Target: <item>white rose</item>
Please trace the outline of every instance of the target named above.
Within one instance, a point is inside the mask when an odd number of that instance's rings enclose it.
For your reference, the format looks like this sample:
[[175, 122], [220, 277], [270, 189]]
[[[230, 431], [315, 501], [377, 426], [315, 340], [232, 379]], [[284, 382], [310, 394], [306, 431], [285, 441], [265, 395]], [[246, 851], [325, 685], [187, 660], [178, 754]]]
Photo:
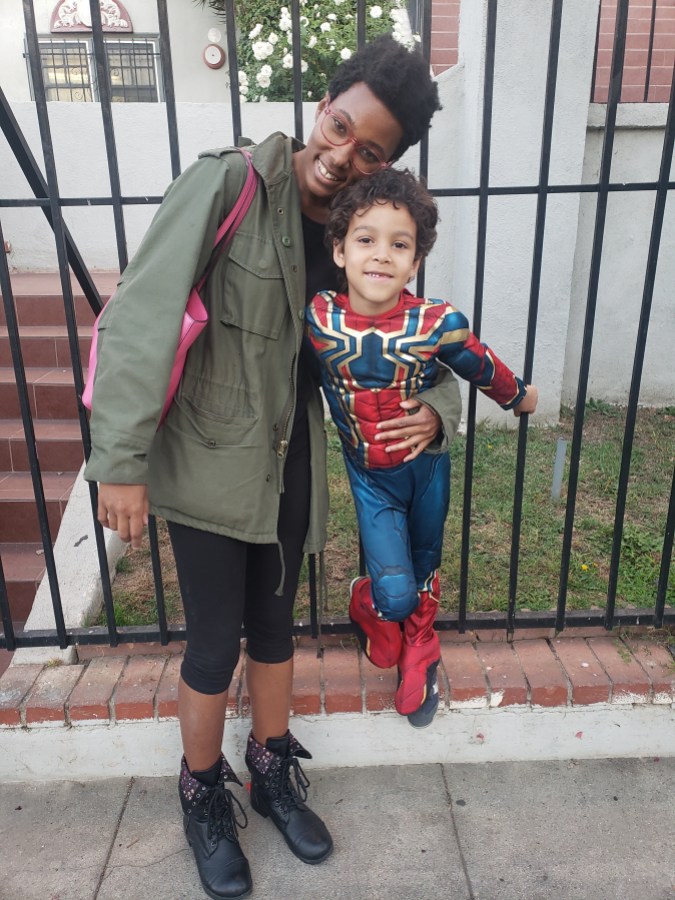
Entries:
[[268, 36], [268, 42], [273, 45], [277, 44], [279, 39], [277, 34], [273, 32]]
[[313, 35], [309, 38], [308, 45], [310, 49], [314, 47], [318, 42], [318, 38], [314, 35]]
[[255, 59], [261, 61], [271, 56], [274, 51], [273, 45], [266, 41], [261, 41], [253, 43], [252, 48]]
[[308, 64], [305, 60], [301, 60], [301, 72], [305, 73], [308, 69]]
[[270, 77], [262, 72], [259, 72], [256, 76], [256, 81], [261, 88], [268, 88], [270, 85]]
[[301, 16], [300, 18], [300, 22], [301, 26], [306, 27], [309, 25], [309, 21], [307, 17], [305, 16]]
[[244, 95], [245, 96], [248, 92], [249, 88], [248, 84], [241, 84], [239, 89], [240, 95]]
[[264, 76], [270, 78], [273, 72], [272, 67], [266, 64], [266, 65], [262, 66], [260, 70], [260, 74]]
[[348, 48], [344, 47], [340, 52], [340, 55], [341, 59], [346, 60], [350, 58], [352, 54], [352, 51]]
[[334, 21], [337, 19], [337, 15], [333, 13], [329, 13], [327, 16], [327, 19]]
[[282, 61], [282, 67], [286, 69], [291, 69], [293, 65], [293, 57], [291, 53], [288, 53], [283, 56]]
[[383, 12], [381, 7], [377, 6], [370, 7], [370, 16], [376, 19], [381, 17]]
[[322, 22], [320, 26], [320, 30], [323, 32], [327, 32], [331, 30], [331, 26], [330, 23], [326, 22]]
[[251, 31], [248, 36], [250, 40], [254, 40], [258, 36], [262, 30], [262, 24], [258, 22]]
[[240, 84], [248, 84], [248, 77], [246, 72], [242, 70], [239, 70], [238, 75], [238, 79]]

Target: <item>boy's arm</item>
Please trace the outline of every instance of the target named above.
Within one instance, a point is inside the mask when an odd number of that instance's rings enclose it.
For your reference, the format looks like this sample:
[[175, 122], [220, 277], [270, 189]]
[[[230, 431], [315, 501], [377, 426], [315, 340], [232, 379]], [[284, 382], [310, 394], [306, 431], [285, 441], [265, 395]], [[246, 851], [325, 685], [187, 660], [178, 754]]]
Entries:
[[[486, 344], [480, 342], [476, 336], [470, 331], [467, 317], [462, 313], [449, 306], [444, 323], [444, 330], [438, 354], [439, 361], [450, 367], [461, 377], [475, 385], [484, 393], [507, 410], [520, 406], [526, 397], [526, 387], [523, 381], [512, 372]], [[521, 412], [530, 411], [521, 408]]]

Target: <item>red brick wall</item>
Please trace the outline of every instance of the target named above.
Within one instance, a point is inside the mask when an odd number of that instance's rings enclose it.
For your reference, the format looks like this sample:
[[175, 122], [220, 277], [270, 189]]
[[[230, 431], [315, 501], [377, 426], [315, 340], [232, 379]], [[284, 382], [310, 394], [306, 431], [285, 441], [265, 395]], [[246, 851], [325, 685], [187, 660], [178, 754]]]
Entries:
[[[630, 0], [621, 101], [626, 102], [668, 102], [675, 61], [675, 0], [656, 0], [656, 10], [653, 46], [648, 93], [645, 99], [645, 89], [652, 10], [652, 0]], [[460, 0], [434, 0], [432, 7], [432, 39], [431, 62], [435, 75], [457, 63]], [[603, 102], [607, 100], [617, 0], [601, 0], [601, 11], [594, 102]]]
[[[648, 53], [652, 13], [652, 0], [630, 0], [621, 98], [622, 102], [668, 102], [675, 60], [675, 0], [657, 0], [648, 94], [645, 98]], [[617, 0], [602, 0], [594, 101], [602, 102], [607, 100]]]
[[458, 41], [460, 0], [435, 0], [432, 4], [432, 34], [431, 63], [434, 74], [438, 74], [457, 63], [458, 57]]

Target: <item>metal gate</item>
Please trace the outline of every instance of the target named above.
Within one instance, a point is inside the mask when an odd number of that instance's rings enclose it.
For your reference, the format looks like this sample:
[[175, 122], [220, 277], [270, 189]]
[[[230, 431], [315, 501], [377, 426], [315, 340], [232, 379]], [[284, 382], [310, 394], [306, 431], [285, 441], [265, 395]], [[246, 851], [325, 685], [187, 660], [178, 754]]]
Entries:
[[[671, 488], [658, 583], [649, 609], [616, 609], [616, 597], [626, 499], [638, 401], [667, 195], [675, 186], [669, 179], [675, 138], [675, 106], [671, 89], [658, 181], [626, 184], [610, 181], [618, 102], [621, 94], [628, 16], [628, 0], [618, 0], [611, 73], [598, 183], [551, 185], [549, 179], [563, 0], [552, 2], [539, 177], [536, 184], [491, 187], [489, 177], [498, 0], [488, 0], [480, 173], [478, 186], [434, 189], [436, 197], [475, 197], [479, 200], [473, 328], [479, 335], [482, 317], [487, 225], [491, 196], [536, 195], [536, 221], [523, 378], [531, 380], [537, 328], [540, 282], [548, 200], [552, 194], [589, 192], [597, 195], [597, 202], [572, 445], [556, 611], [541, 613], [518, 612], [518, 581], [521, 546], [522, 503], [528, 433], [527, 416], [520, 419], [513, 505], [508, 608], [504, 614], [470, 614], [467, 602], [471, 539], [471, 506], [475, 447], [476, 389], [469, 393], [459, 601], [459, 613], [440, 617], [440, 629], [504, 628], [509, 635], [517, 628], [552, 627], [559, 631], [570, 625], [673, 625], [675, 612], [665, 605], [675, 526], [675, 471]], [[654, 191], [655, 201], [616, 496], [616, 510], [605, 610], [566, 611], [566, 606], [583, 427], [608, 197], [617, 191]], [[70, 199], [60, 197], [32, 0], [23, 0], [28, 57], [45, 163], [44, 176], [21, 133], [7, 99], [0, 87], [0, 126], [34, 194], [34, 201], [0, 197], [0, 209], [21, 206], [41, 207], [54, 232], [77, 396], [82, 397], [83, 381], [69, 266], [95, 313], [102, 303], [88, 269], [63, 221], [62, 210], [66, 205], [112, 206], [120, 271], [128, 264], [123, 208], [126, 204], [159, 204], [161, 197], [122, 197], [112, 112], [110, 81], [98, 1], [91, 0], [92, 40], [112, 195]], [[0, 559], [0, 609], [3, 625], [0, 646], [12, 650], [19, 647], [94, 643], [116, 645], [121, 641], [159, 641], [163, 644], [185, 637], [185, 627], [167, 625], [155, 521], [150, 522], [150, 540], [157, 601], [157, 627], [117, 627], [102, 531], [96, 519], [97, 486], [89, 486], [108, 627], [68, 629], [65, 624], [30, 409], [8, 265], [4, 254], [0, 254], [0, 281], [54, 612], [54, 630], [14, 632]], [[157, 0], [163, 96], [167, 115], [172, 174], [175, 178], [181, 170], [166, 0]], [[239, 94], [234, 1], [225, 3], [234, 138], [242, 134]], [[296, 137], [303, 139], [300, 52], [300, 3], [290, 2], [293, 23], [294, 120]], [[321, 610], [318, 605], [315, 560], [309, 559], [311, 616], [309, 624], [296, 623], [296, 632], [318, 635]], [[430, 58], [431, 0], [415, 4], [425, 56]], [[91, 451], [87, 417], [79, 399], [79, 419], [85, 456]], [[360, 45], [365, 41], [366, 2], [358, 0], [357, 32]], [[349, 621], [333, 619], [321, 623], [324, 632], [351, 632]], [[427, 175], [430, 151], [426, 139], [420, 147], [419, 172]]]

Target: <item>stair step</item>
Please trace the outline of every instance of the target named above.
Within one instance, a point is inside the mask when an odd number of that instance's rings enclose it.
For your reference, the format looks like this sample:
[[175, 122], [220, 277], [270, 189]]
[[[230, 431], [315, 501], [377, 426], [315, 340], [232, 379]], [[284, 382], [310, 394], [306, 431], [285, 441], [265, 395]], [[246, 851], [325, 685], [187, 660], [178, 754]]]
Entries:
[[[20, 327], [19, 333], [22, 357], [25, 366], [34, 367], [71, 367], [71, 361], [67, 329], [65, 325], [33, 325]], [[0, 367], [13, 367], [7, 326], [3, 325], [0, 328]], [[82, 364], [87, 365], [91, 340], [91, 325], [80, 326], [79, 343]]]
[[[56, 538], [70, 493], [83, 459], [83, 453], [67, 332], [61, 280], [58, 272], [42, 273], [14, 273], [10, 276], [37, 448], [52, 540]], [[14, 625], [21, 628], [29, 614], [37, 586], [44, 572], [44, 560], [34, 495], [5, 318], [4, 304], [0, 301], [0, 550]], [[86, 373], [94, 314], [79, 285], [70, 277], [78, 326], [81, 361]], [[117, 272], [92, 272], [92, 278], [104, 303], [110, 297], [119, 279]]]
[[[35, 419], [33, 423], [41, 471], [62, 472], [79, 470], [84, 458], [79, 423], [75, 420], [43, 420]], [[20, 419], [0, 419], [0, 471], [29, 472], [29, 461], [23, 427]]]
[[[78, 412], [77, 401], [74, 388], [74, 378], [71, 368], [26, 367], [25, 372], [28, 388], [30, 408], [34, 418], [47, 419], [56, 419], [77, 418]], [[0, 368], [0, 417], [13, 418], [20, 418], [20, 406], [13, 368]]]
[[[65, 315], [61, 284], [59, 273], [16, 273], [11, 276], [12, 293], [14, 298], [19, 326], [46, 325], [65, 325]], [[71, 279], [74, 299], [76, 319], [80, 325], [92, 324], [95, 316], [78, 283]], [[107, 300], [114, 290], [119, 277], [118, 273], [110, 272], [91, 273], [103, 302]], [[0, 324], [5, 324], [4, 308], [0, 303]]]
[[[31, 477], [29, 472], [0, 472], [0, 543], [36, 542], [40, 540], [40, 529]], [[52, 540], [56, 539], [61, 520], [73, 485], [77, 477], [77, 472], [42, 472], [42, 479]]]
[[42, 545], [38, 543], [0, 543], [0, 552], [9, 601], [12, 620], [15, 626], [25, 622], [32, 607], [36, 592], [45, 570], [44, 555]]

